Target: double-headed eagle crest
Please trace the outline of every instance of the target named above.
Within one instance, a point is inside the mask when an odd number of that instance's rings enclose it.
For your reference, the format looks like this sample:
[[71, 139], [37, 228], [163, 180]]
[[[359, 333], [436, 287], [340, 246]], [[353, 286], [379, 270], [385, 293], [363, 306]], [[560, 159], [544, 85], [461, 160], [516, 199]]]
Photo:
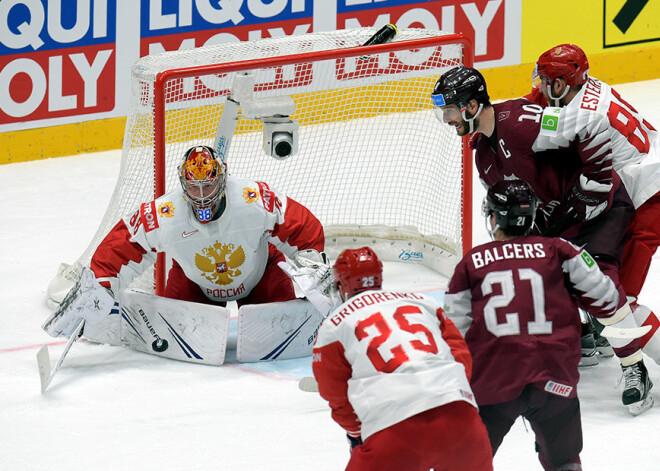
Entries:
[[241, 276], [241, 271], [237, 269], [245, 262], [245, 253], [241, 246], [236, 247], [234, 244], [223, 244], [217, 241], [212, 246], [202, 249], [200, 253], [195, 254], [195, 266], [202, 271], [202, 275], [208, 280], [218, 285], [224, 286], [233, 282], [233, 277]]

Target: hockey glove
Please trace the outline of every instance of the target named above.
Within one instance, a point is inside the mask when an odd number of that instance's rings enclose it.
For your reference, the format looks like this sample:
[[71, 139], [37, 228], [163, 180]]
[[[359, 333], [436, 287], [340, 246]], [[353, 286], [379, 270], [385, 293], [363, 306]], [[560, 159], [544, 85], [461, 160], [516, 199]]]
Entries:
[[115, 304], [114, 298], [109, 290], [99, 285], [92, 271], [84, 266], [81, 271], [80, 279], [67, 294], [60, 304], [58, 308], [47, 320], [42, 327], [45, 332], [54, 337], [69, 337], [82, 317], [86, 319], [83, 336], [91, 340], [103, 343], [119, 344], [119, 315], [109, 316]]
[[337, 305], [341, 303], [339, 295], [334, 288], [334, 279], [331, 267], [324, 252], [320, 253], [312, 249], [299, 251], [294, 258], [293, 263], [285, 262], [279, 262], [278, 266], [296, 283], [307, 298], [325, 318]]
[[568, 198], [568, 202], [572, 207], [568, 210], [574, 212], [576, 219], [584, 221], [590, 220], [598, 216], [607, 208], [609, 192], [612, 187], [612, 184], [601, 184], [591, 180], [588, 180], [586, 176], [580, 175], [579, 179], [574, 185], [571, 190]]

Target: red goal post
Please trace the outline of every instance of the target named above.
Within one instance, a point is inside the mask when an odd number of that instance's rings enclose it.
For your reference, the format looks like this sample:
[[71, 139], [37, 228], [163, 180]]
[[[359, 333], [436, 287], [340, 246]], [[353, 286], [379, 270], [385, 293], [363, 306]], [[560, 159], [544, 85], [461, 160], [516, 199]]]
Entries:
[[[263, 153], [263, 121], [247, 115], [243, 106], [237, 116], [229, 147], [223, 152], [231, 175], [263, 181], [310, 208], [325, 226], [326, 250], [333, 259], [342, 248], [371, 245], [383, 259], [423, 264], [449, 276], [461, 255], [471, 247], [472, 155], [465, 140], [457, 137], [453, 128], [437, 122], [433, 114], [430, 94], [439, 75], [455, 65], [473, 65], [473, 46], [465, 35], [418, 29], [401, 29], [392, 42], [360, 47], [377, 29], [359, 28], [210, 46], [145, 56], [132, 67], [132, 98], [126, 129], [119, 179], [106, 213], [93, 241], [74, 266], [88, 265], [93, 251], [117, 220], [133, 211], [139, 203], [159, 197], [179, 185], [176, 170], [186, 149], [195, 144], [217, 145], [219, 123], [230, 99], [236, 95], [236, 75], [253, 74], [253, 88], [246, 93], [257, 99], [291, 96], [296, 110], [288, 117], [297, 123], [297, 154], [285, 159], [276, 159]], [[167, 260], [159, 254], [155, 274], [156, 292], [161, 294], [165, 284]]]

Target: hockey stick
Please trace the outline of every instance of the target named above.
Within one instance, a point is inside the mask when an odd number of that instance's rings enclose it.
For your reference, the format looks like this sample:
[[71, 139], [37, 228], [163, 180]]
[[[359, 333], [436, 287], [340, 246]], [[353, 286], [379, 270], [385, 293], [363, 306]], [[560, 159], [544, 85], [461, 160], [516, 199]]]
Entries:
[[620, 339], [631, 339], [640, 338], [647, 334], [651, 330], [652, 326], [650, 325], [640, 327], [632, 328], [619, 328], [611, 326], [605, 326], [600, 333], [601, 336]]
[[37, 362], [39, 371], [41, 386], [41, 393], [44, 393], [59, 369], [65, 357], [73, 344], [81, 336], [84, 327], [85, 319], [82, 318], [69, 338], [63, 351], [57, 361], [54, 368], [51, 371], [50, 362], [50, 357], [47, 344], [44, 344], [37, 353]]
[[298, 385], [299, 389], [305, 392], [319, 392], [318, 384], [314, 377], [309, 376], [305, 376], [299, 381]]

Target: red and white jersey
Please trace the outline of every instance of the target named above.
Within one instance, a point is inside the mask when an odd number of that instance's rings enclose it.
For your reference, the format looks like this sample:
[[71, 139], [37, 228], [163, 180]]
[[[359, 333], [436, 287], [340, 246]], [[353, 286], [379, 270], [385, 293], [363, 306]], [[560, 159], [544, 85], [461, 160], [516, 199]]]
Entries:
[[476, 407], [468, 379], [471, 369], [471, 360], [465, 342], [454, 325], [442, 315], [442, 310], [436, 301], [417, 293], [402, 293], [383, 291], [367, 291], [353, 297], [336, 308], [324, 321], [319, 329], [313, 353], [313, 369], [321, 396], [329, 402], [333, 419], [352, 436], [361, 435], [363, 440], [372, 434], [424, 411], [455, 401], [465, 401]]
[[564, 239], [535, 236], [527, 236], [510, 241], [496, 241], [481, 245], [469, 251], [456, 267], [444, 299], [446, 315], [465, 333], [465, 338], [473, 358], [472, 388], [479, 405], [495, 404], [515, 399], [529, 383], [561, 396], [575, 397], [579, 375], [577, 367], [581, 355], [579, 306], [597, 318], [607, 318], [615, 314], [619, 297], [617, 289], [611, 279], [602, 273], [590, 255]]
[[[660, 137], [655, 128], [609, 85], [593, 77], [590, 77], [570, 103], [561, 109], [567, 131], [573, 133], [586, 128], [595, 121], [603, 118], [608, 125], [607, 134], [611, 142], [613, 166], [623, 182], [636, 208], [640, 206], [660, 190]], [[547, 102], [537, 90], [527, 97], [546, 107]]]
[[322, 225], [307, 208], [271, 189], [265, 183], [228, 177], [226, 188], [226, 207], [221, 217], [204, 225], [196, 219], [180, 188], [150, 202], [142, 204], [135, 213], [120, 220], [97, 248], [92, 258], [91, 267], [99, 281], [116, 293], [127, 287], [135, 277], [152, 265], [158, 252], [163, 252], [178, 262], [187, 277], [198, 285], [209, 299], [215, 301], [228, 301], [246, 297], [260, 280], [264, 272], [269, 255], [268, 244], [272, 243], [285, 255], [292, 257], [300, 250], [309, 249], [324, 250], [324, 239]]

